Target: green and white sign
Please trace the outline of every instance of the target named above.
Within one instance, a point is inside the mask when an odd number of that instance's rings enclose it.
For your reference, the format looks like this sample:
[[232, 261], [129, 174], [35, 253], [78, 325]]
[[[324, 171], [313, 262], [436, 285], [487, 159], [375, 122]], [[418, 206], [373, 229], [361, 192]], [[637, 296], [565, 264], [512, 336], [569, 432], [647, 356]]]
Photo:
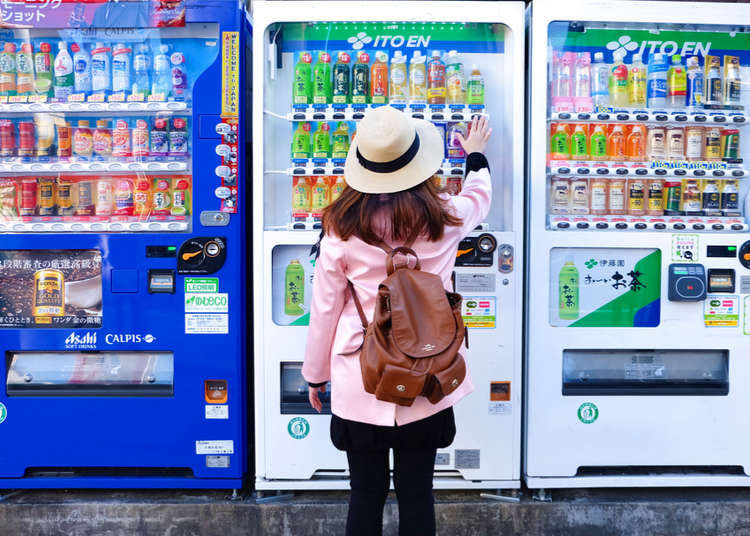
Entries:
[[[629, 64], [633, 54], [640, 54], [645, 62], [652, 54], [660, 53], [668, 57], [678, 53], [684, 58], [690, 56], [723, 55], [728, 54], [740, 56], [742, 63], [747, 63], [741, 58], [750, 52], [750, 37], [747, 33], [726, 31], [722, 32], [700, 31], [648, 30], [587, 28], [582, 32], [568, 31], [568, 23], [553, 23], [550, 28], [550, 42], [553, 48], [580, 51], [588, 50], [606, 52], [616, 55], [622, 55]], [[605, 61], [609, 61], [612, 57], [605, 57]]]
[[219, 285], [218, 284], [218, 278], [185, 278], [185, 293], [214, 293], [218, 292]]
[[739, 295], [708, 294], [704, 303], [704, 323], [706, 327], [739, 327]]
[[699, 252], [699, 235], [695, 234], [673, 234], [671, 249], [673, 262], [695, 262], [698, 260]]
[[593, 423], [598, 419], [599, 413], [598, 407], [593, 403], [587, 402], [580, 405], [578, 409], [577, 414], [579, 421], [585, 424], [589, 424]]
[[654, 327], [660, 324], [661, 263], [661, 252], [657, 249], [635, 248], [553, 248], [550, 253], [550, 288], [549, 321], [552, 326], [573, 327]]
[[295, 439], [303, 439], [309, 434], [310, 430], [310, 424], [305, 418], [301, 417], [295, 417], [289, 421], [287, 429], [290, 436]]
[[2, 403], [0, 401], [0, 423], [4, 422], [7, 417], [7, 410], [6, 406]]
[[205, 312], [210, 313], [224, 313], [228, 312], [228, 293], [191, 293], [185, 295], [185, 313], [192, 313]]

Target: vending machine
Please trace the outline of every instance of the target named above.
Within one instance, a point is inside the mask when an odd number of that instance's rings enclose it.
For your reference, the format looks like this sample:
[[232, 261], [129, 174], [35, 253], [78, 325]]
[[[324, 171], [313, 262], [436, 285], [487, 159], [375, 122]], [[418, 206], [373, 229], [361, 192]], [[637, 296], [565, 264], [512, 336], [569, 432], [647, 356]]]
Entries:
[[240, 102], [243, 37], [241, 10], [232, 1], [189, 2], [7, 3], [2, 6], [0, 73], [0, 344], [4, 387], [0, 392], [0, 435], [5, 439], [0, 460], [0, 488], [86, 487], [241, 488], [246, 467], [244, 263], [244, 210], [239, 193], [244, 178], [237, 145], [244, 142]]
[[329, 442], [330, 390], [325, 394], [323, 415], [309, 407], [306, 383], [300, 374], [308, 324], [315, 258], [311, 251], [320, 234], [321, 210], [345, 188], [344, 161], [359, 120], [373, 107], [391, 105], [412, 116], [432, 121], [446, 138], [445, 159], [434, 180], [449, 193], [459, 193], [464, 175], [465, 156], [454, 138], [476, 114], [488, 114], [494, 133], [487, 151], [493, 182], [493, 207], [487, 219], [460, 244], [456, 264], [456, 290], [463, 295], [463, 317], [469, 329], [470, 347], [466, 356], [476, 391], [455, 407], [459, 433], [451, 447], [438, 451], [435, 467], [437, 488], [518, 487], [520, 475], [521, 325], [523, 192], [524, 24], [522, 2], [295, 2], [292, 10], [287, 3], [262, 1], [251, 4], [254, 35], [253, 103], [254, 307], [256, 486], [259, 490], [348, 488], [346, 457]]
[[750, 156], [750, 135], [747, 131], [750, 69], [750, 6], [742, 4], [583, 1], [574, 3], [535, 0], [531, 9], [529, 232], [525, 476], [530, 488], [626, 486], [725, 486], [750, 484], [750, 455], [744, 445], [750, 369], [746, 356], [750, 343], [750, 236], [748, 230], [750, 180], [744, 159]]

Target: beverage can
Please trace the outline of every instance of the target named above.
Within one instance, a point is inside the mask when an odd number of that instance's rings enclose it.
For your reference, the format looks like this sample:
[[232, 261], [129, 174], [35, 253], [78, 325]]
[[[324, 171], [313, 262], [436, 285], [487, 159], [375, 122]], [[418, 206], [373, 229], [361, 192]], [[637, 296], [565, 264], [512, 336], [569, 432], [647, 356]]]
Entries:
[[709, 161], [716, 161], [721, 159], [721, 134], [722, 130], [718, 127], [712, 127], [707, 127], [705, 133], [705, 159]]
[[189, 206], [189, 182], [184, 179], [175, 179], [172, 191], [172, 203], [171, 214], [174, 216], [181, 216], [187, 214]]
[[95, 214], [98, 216], [108, 216], [112, 214], [113, 196], [112, 184], [110, 180], [106, 179], [100, 179], [97, 183], [97, 194], [95, 206]]
[[16, 152], [16, 144], [15, 125], [11, 120], [3, 119], [0, 122], [0, 157], [6, 158], [14, 156]]
[[166, 215], [170, 214], [171, 199], [170, 190], [171, 187], [169, 179], [155, 179], [154, 189], [152, 197], [152, 213], [156, 215]]
[[183, 157], [187, 156], [188, 152], [187, 122], [185, 118], [179, 117], [172, 118], [171, 127], [169, 133], [169, 155], [172, 156]]
[[739, 158], [739, 130], [735, 129], [726, 129], [721, 131], [721, 156], [723, 160], [733, 160]]
[[58, 179], [56, 188], [57, 192], [58, 215], [69, 215], [73, 213], [73, 203], [71, 182], [67, 180]]
[[18, 148], [18, 156], [27, 158], [33, 156], [36, 150], [35, 145], [35, 126], [33, 121], [21, 121], [18, 126], [19, 137]]
[[134, 197], [134, 214], [143, 220], [147, 218], [151, 209], [151, 185], [150, 181], [147, 177], [139, 176], [136, 181]]
[[24, 178], [21, 182], [20, 216], [32, 216], [36, 214], [37, 198], [37, 181], [33, 178]]
[[702, 209], [705, 215], [714, 215], [719, 214], [721, 209], [720, 194], [717, 179], [708, 179], [703, 181], [702, 200]]
[[68, 123], [57, 124], [57, 156], [61, 159], [66, 159], [72, 157], [72, 147], [71, 128]]
[[64, 277], [61, 271], [52, 269], [37, 270], [34, 274], [33, 282], [34, 288], [32, 310], [32, 315], [36, 317], [61, 316], [65, 316], [65, 300], [64, 296], [65, 290]]
[[168, 154], [169, 150], [169, 141], [167, 127], [167, 119], [160, 117], [154, 118], [154, 120], [150, 136], [150, 156], [164, 156]]
[[645, 213], [645, 185], [643, 180], [639, 178], [628, 180], [628, 213], [632, 215], [641, 215]]
[[51, 178], [40, 178], [37, 186], [38, 198], [37, 204], [38, 206], [38, 214], [41, 216], [53, 216], [56, 212], [55, 180]]
[[76, 183], [75, 187], [76, 193], [75, 215], [80, 216], [86, 216], [93, 215], [94, 211], [94, 193], [92, 180], [84, 180]]
[[648, 192], [647, 213], [650, 215], [662, 215], [664, 211], [664, 184], [662, 180], [657, 178], [658, 179], [649, 179], [647, 186]]
[[55, 135], [55, 128], [51, 116], [49, 116], [40, 114], [35, 118], [37, 139], [36, 144], [36, 157], [45, 158], [51, 156], [53, 151], [53, 146]]
[[680, 214], [681, 196], [682, 198], [681, 191], [682, 191], [681, 182], [677, 181], [664, 182], [663, 194], [664, 202], [664, 213], [670, 215], [676, 215]]

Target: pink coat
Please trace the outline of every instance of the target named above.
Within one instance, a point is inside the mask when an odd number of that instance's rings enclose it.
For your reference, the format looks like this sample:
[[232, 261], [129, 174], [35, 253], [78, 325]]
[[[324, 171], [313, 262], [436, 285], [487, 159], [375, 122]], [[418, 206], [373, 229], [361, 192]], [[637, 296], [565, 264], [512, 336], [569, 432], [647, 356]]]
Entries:
[[[425, 418], [453, 405], [474, 390], [468, 371], [465, 381], [452, 394], [433, 405], [425, 397], [418, 397], [411, 407], [399, 406], [393, 403], [380, 401], [364, 390], [357, 349], [361, 345], [363, 329], [353, 301], [347, 289], [347, 279], [352, 281], [366, 315], [371, 319], [378, 285], [386, 276], [384, 251], [355, 237], [345, 241], [336, 236], [325, 235], [321, 244], [321, 253], [315, 267], [310, 323], [302, 372], [305, 379], [313, 384], [331, 380], [332, 413], [344, 419], [384, 426], [402, 425]], [[443, 239], [434, 243], [420, 238], [412, 245], [421, 262], [422, 270], [437, 274], [442, 277], [446, 289], [452, 289], [451, 278], [459, 242], [485, 218], [489, 210], [491, 199], [491, 185], [489, 169], [469, 172], [460, 195], [448, 199], [454, 213], [464, 222], [460, 227], [446, 226]]]

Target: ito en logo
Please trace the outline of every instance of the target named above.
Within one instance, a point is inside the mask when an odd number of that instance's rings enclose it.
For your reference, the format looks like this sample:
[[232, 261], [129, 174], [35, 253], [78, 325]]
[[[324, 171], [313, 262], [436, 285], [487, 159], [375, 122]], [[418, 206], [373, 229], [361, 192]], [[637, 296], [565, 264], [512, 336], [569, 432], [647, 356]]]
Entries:
[[348, 43], [352, 44], [352, 48], [355, 50], [359, 50], [363, 48], [365, 44], [371, 43], [373, 39], [364, 32], [360, 32], [355, 36], [349, 37], [347, 40]]
[[621, 35], [617, 41], [612, 41], [606, 44], [606, 48], [612, 51], [613, 57], [625, 57], [629, 51], [633, 51], [640, 47], [637, 42], [632, 41], [630, 35]]
[[295, 439], [303, 439], [309, 434], [310, 428], [309, 422], [305, 418], [299, 417], [295, 417], [289, 421], [287, 429], [290, 436]]
[[580, 405], [577, 412], [578, 419], [585, 424], [590, 424], [596, 421], [599, 415], [599, 411], [596, 405], [589, 402], [587, 402]]

